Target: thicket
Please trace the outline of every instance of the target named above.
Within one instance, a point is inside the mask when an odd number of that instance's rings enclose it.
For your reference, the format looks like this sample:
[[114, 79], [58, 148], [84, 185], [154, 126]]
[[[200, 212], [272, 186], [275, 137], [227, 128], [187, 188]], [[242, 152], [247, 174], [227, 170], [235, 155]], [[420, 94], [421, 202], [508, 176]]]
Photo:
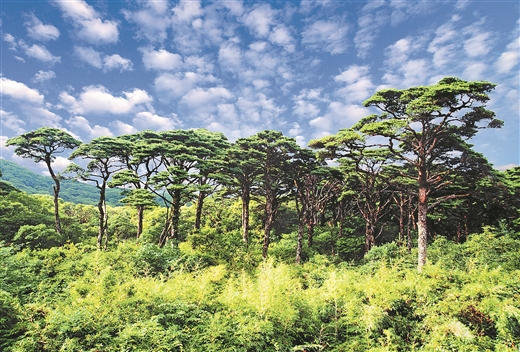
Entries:
[[136, 210], [129, 207], [108, 208], [112, 220], [108, 231], [111, 239], [107, 250], [98, 250], [96, 244], [97, 216], [95, 207], [65, 203], [61, 205], [64, 234], [60, 239], [53, 228], [52, 200], [50, 196], [33, 196], [16, 191], [0, 198], [2, 210], [9, 206], [17, 210], [12, 213], [1, 212], [0, 222], [30, 220], [34, 225], [21, 225], [9, 239], [3, 226], [0, 253], [0, 349], [7, 351], [427, 351], [516, 351], [520, 343], [520, 235], [503, 224], [495, 228], [487, 227], [480, 233], [470, 235], [462, 244], [438, 235], [430, 245], [428, 263], [420, 273], [416, 270], [416, 249], [411, 251], [394, 241], [373, 248], [361, 259], [364, 233], [352, 231], [346, 238], [337, 237], [337, 228], [326, 226], [318, 228], [313, 246], [304, 248], [304, 263], [293, 262], [297, 229], [294, 206], [285, 207], [282, 218], [288, 228], [278, 223], [268, 261], [262, 258], [262, 220], [258, 213], [252, 217], [250, 246], [246, 247], [240, 239], [240, 201], [209, 198], [201, 231], [191, 231], [195, 213], [195, 205], [184, 206], [180, 229], [192, 232], [182, 241], [161, 247], [157, 245], [165, 209], [160, 207], [149, 209], [144, 220], [144, 231], [139, 242], [135, 242]]
[[440, 237], [431, 244], [429, 264], [419, 274], [415, 267], [415, 253], [409, 254], [393, 243], [373, 248], [358, 265], [337, 262], [333, 256], [315, 255], [302, 265], [287, 263], [275, 255], [267, 261], [245, 265], [240, 270], [219, 262], [218, 254], [193, 250], [190, 245], [159, 248], [156, 244], [122, 241], [108, 251], [100, 251], [88, 244], [72, 244], [46, 249], [20, 249], [15, 246], [0, 247], [2, 267], [0, 275], [0, 345], [3, 351], [417, 351], [516, 351], [520, 342], [520, 237], [504, 230], [487, 228], [483, 233], [471, 235], [465, 243], [457, 244]]

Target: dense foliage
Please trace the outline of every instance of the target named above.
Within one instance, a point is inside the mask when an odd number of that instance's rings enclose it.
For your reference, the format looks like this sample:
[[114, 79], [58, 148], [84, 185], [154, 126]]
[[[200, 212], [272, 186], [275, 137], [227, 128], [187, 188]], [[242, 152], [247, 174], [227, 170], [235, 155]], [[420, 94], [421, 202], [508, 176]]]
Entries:
[[[303, 265], [285, 263], [279, 256], [258, 264], [245, 264], [240, 257], [231, 260], [243, 263], [241, 270], [219, 263], [218, 255], [194, 250], [188, 245], [160, 248], [154, 244], [136, 244], [132, 241], [121, 242], [110, 251], [98, 251], [92, 246], [81, 244], [35, 250], [6, 246], [0, 249], [3, 266], [0, 275], [0, 343], [4, 351], [410, 351], [418, 350], [439, 351], [516, 351], [520, 340], [520, 237], [499, 229], [487, 229], [481, 234], [471, 235], [464, 244], [456, 244], [440, 236], [431, 246], [430, 262], [420, 274], [415, 270], [414, 257], [392, 243], [371, 249], [361, 265], [333, 264], [337, 259], [331, 256], [314, 255]], [[244, 256], [240, 251], [229, 256]]]
[[[277, 131], [264, 131], [231, 143], [221, 134], [203, 129], [141, 132], [118, 137], [101, 137], [76, 146], [69, 158], [75, 160], [62, 175], [54, 174], [53, 195], [30, 195], [5, 182], [0, 183], [0, 345], [2, 351], [517, 351], [520, 341], [520, 167], [499, 173], [463, 139], [474, 135], [479, 120], [490, 120], [495, 128], [501, 124], [483, 105], [493, 84], [445, 79], [437, 85], [400, 91], [390, 90], [379, 92], [365, 104], [376, 104], [384, 112], [381, 116], [371, 115], [352, 128], [310, 143], [320, 151], [299, 147], [294, 140]], [[89, 204], [76, 204], [65, 200], [65, 176], [90, 183], [97, 199]], [[125, 193], [117, 207], [109, 204], [109, 191]], [[430, 145], [414, 160], [415, 143]], [[473, 108], [457, 122], [454, 112]], [[16, 169], [6, 161], [2, 178]], [[10, 144], [26, 146], [24, 140], [13, 138]], [[26, 152], [32, 155], [35, 144], [29, 144]], [[389, 145], [382, 144], [381, 136], [389, 139]], [[55, 136], [63, 132], [42, 130]], [[323, 159], [336, 161], [329, 167]]]

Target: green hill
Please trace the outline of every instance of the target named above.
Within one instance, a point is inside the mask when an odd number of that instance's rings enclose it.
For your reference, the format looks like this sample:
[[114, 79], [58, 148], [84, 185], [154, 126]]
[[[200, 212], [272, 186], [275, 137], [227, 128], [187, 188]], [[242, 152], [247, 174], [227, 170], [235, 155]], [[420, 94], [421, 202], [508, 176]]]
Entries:
[[[47, 194], [52, 195], [54, 181], [49, 177], [38, 174], [13, 162], [5, 160], [0, 160], [0, 167], [2, 175], [1, 180], [6, 181], [16, 188], [30, 194]], [[98, 201], [99, 191], [95, 186], [71, 180], [62, 180], [61, 185], [60, 198], [65, 201], [80, 204], [90, 204], [95, 205]], [[107, 189], [107, 204], [114, 206], [122, 205], [118, 202], [122, 197], [119, 190], [115, 189]]]

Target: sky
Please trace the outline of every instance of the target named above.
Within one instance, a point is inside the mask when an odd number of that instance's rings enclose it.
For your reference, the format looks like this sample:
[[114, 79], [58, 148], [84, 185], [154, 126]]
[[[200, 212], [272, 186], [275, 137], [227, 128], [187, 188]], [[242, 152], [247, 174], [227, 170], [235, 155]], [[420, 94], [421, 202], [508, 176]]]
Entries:
[[[470, 142], [498, 168], [503, 169], [519, 164], [520, 137], [519, 79], [520, 9], [518, 0], [407, 1], [403, 0], [353, 1], [304, 0], [296, 1], [189, 0], [185, 1], [75, 0], [60, 1], [2, 0], [0, 4], [1, 55], [0, 70], [1, 158], [44, 172], [44, 166], [13, 155], [13, 147], [4, 146], [8, 138], [45, 126], [60, 127], [85, 143], [98, 136], [116, 136], [148, 129], [160, 131], [174, 129], [202, 128], [222, 132], [232, 141], [268, 129], [279, 130], [305, 147], [310, 140], [334, 133], [377, 111], [363, 107], [362, 102], [381, 89], [434, 84], [447, 75], [467, 80], [484, 80], [498, 84], [487, 105], [505, 124], [503, 128], [482, 130]], [[69, 163], [65, 155], [56, 159], [55, 167], [58, 171]]]

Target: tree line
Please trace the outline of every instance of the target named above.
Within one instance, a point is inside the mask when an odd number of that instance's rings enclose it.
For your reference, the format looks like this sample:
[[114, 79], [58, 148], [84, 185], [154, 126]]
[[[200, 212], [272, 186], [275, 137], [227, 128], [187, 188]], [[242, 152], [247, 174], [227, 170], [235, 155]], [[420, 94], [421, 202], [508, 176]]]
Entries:
[[[296, 262], [302, 262], [303, 241], [311, 248], [315, 226], [326, 224], [336, 227], [341, 237], [348, 218], [359, 217], [365, 222], [365, 254], [378, 243], [389, 224], [396, 224], [398, 243], [411, 249], [417, 232], [418, 256], [418, 270], [426, 263], [426, 250], [428, 237], [440, 232], [461, 242], [470, 233], [479, 231], [483, 225], [497, 225], [499, 218], [513, 225], [518, 216], [518, 167], [502, 174], [497, 172], [482, 155], [474, 151], [468, 142], [481, 128], [498, 128], [503, 125], [485, 105], [495, 84], [487, 82], [469, 82], [448, 76], [432, 86], [380, 90], [364, 102], [364, 106], [377, 109], [380, 113], [367, 116], [352, 127], [308, 143], [312, 149], [300, 147], [295, 140], [277, 131], [267, 130], [231, 143], [222, 133], [199, 129], [142, 132], [114, 137], [103, 136], [83, 144], [61, 129], [46, 127], [9, 139], [6, 145], [13, 145], [17, 155], [45, 163], [54, 182], [55, 232], [62, 232], [59, 214], [60, 180], [66, 176], [93, 183], [99, 189], [97, 246], [105, 249], [108, 243], [108, 214], [106, 206], [106, 191], [110, 186], [125, 189], [124, 203], [136, 208], [138, 221], [136, 237], [142, 235], [144, 212], [159, 201], [166, 211], [158, 241], [161, 247], [169, 241], [182, 241], [186, 235], [178, 228], [182, 205], [195, 203], [194, 232], [200, 230], [205, 199], [218, 192], [220, 197], [233, 197], [241, 200], [241, 234], [244, 247], [250, 244], [250, 203], [255, 199], [261, 206], [263, 228], [262, 257], [267, 258], [274, 225], [283, 204], [293, 203], [297, 219]], [[70, 160], [86, 160], [73, 163], [60, 175], [53, 171], [52, 164], [57, 154], [71, 149]]]

